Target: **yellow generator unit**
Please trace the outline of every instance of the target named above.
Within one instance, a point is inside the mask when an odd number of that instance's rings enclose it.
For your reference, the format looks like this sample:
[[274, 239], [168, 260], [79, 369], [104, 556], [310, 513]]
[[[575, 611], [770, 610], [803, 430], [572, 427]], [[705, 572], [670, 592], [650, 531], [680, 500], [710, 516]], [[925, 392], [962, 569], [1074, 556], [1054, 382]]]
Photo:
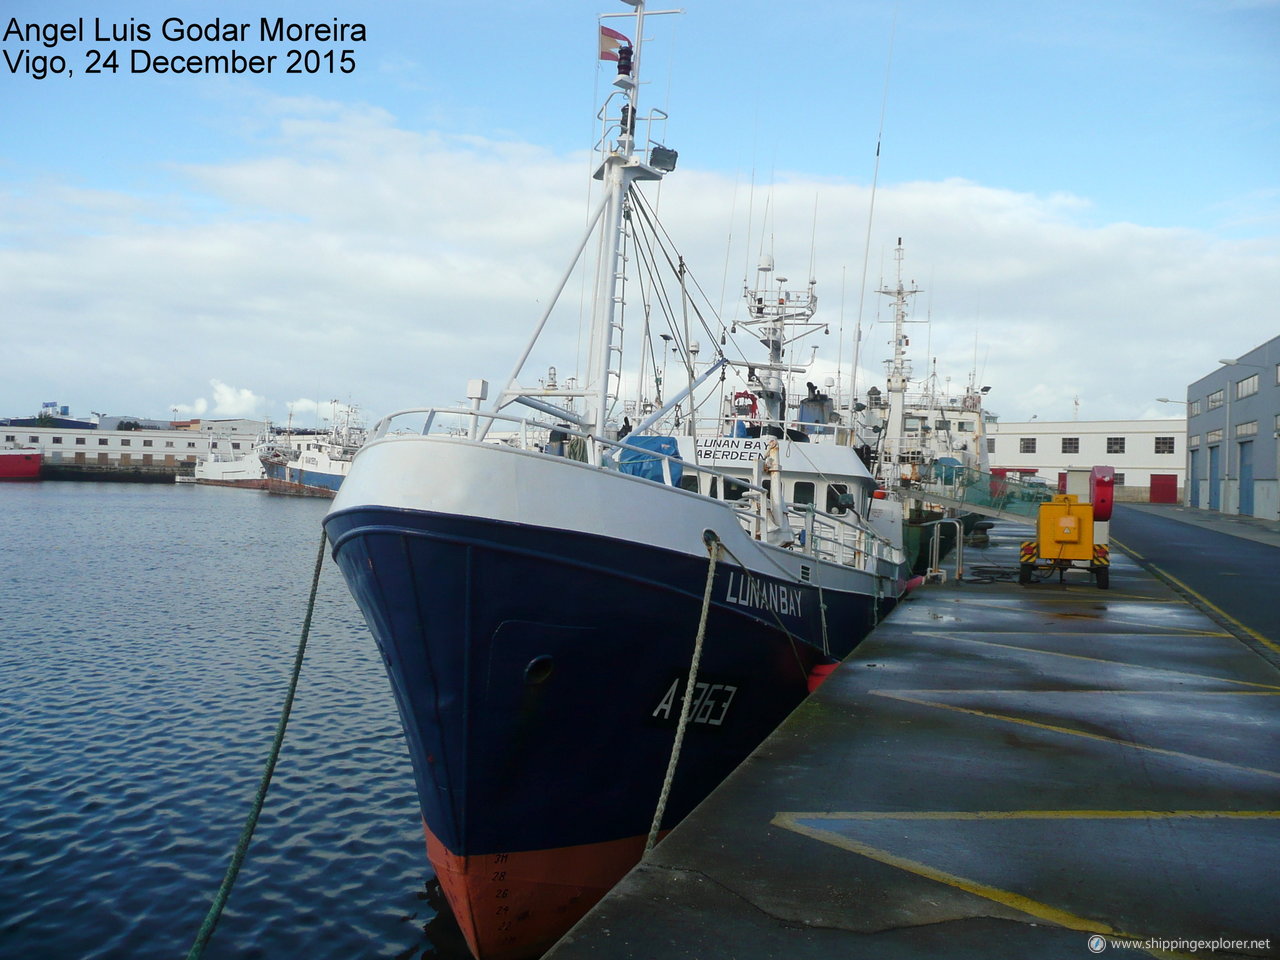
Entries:
[[1021, 543], [1019, 582], [1025, 584], [1045, 579], [1058, 569], [1060, 582], [1069, 568], [1087, 569], [1100, 589], [1109, 588], [1109, 546], [1095, 541], [1094, 506], [1080, 501], [1076, 495], [1061, 494], [1040, 505], [1036, 528], [1037, 540]]

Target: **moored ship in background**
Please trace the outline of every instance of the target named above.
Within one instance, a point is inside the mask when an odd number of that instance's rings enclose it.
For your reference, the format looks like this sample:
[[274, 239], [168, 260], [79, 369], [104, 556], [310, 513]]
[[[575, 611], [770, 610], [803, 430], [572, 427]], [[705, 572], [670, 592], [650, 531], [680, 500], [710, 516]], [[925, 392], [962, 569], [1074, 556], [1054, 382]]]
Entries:
[[38, 449], [15, 446], [0, 447], [0, 481], [15, 480], [33, 481], [41, 479], [41, 469], [43, 461], [43, 453]]
[[913, 392], [906, 323], [917, 322], [908, 319], [908, 303], [921, 289], [902, 280], [903, 247], [901, 237], [895, 250], [896, 283], [877, 291], [891, 298], [894, 353], [888, 364], [886, 390], [868, 389], [863, 435], [868, 442], [875, 474], [886, 489], [896, 491], [904, 509], [904, 545], [914, 572], [923, 574], [930, 567], [932, 538], [939, 537], [939, 554], [954, 547], [957, 537], [969, 534], [981, 518], [978, 514], [948, 507], [930, 495], [930, 488], [951, 487], [964, 482], [980, 482], [989, 475], [986, 422], [983, 400], [991, 387], [977, 387], [974, 372], [962, 391], [952, 391], [949, 379], [942, 385], [934, 368]]
[[366, 432], [353, 408], [346, 407], [341, 419], [330, 430], [321, 432], [286, 432], [263, 445], [258, 452], [265, 480], [265, 490], [275, 494], [334, 498], [350, 470], [353, 458], [365, 441]]
[[[641, 117], [636, 103], [645, 0], [623, 0], [633, 9], [635, 41], [601, 26], [601, 58], [617, 61], [614, 89], [601, 112], [599, 181], [605, 186], [582, 247], [600, 230], [586, 369], [582, 383], [550, 376], [536, 387], [521, 386], [521, 374], [555, 305], [550, 307], [489, 410], [487, 382], [469, 382], [470, 408], [405, 410], [382, 419], [354, 458], [325, 522], [332, 550], [386, 662], [414, 770], [429, 859], [474, 954], [492, 960], [536, 957], [551, 945], [639, 860], [646, 848], [712, 791], [896, 604], [911, 575], [901, 548], [902, 506], [875, 496], [878, 485], [854, 447], [817, 422], [789, 423], [782, 378], [787, 329], [801, 322], [784, 290], [752, 315], [769, 356], [752, 363], [718, 355], [696, 372], [689, 341], [684, 260], [672, 254], [637, 183], [662, 180], [677, 156], [648, 135], [660, 109]], [[665, 311], [668, 341], [682, 344], [689, 384], [671, 396], [623, 398], [645, 378], [623, 379], [624, 343], [647, 358]], [[699, 437], [693, 412], [698, 389], [735, 370], [757, 409]], [[681, 265], [666, 288], [623, 284], [624, 271], [652, 249], [655, 261]], [[642, 322], [627, 333], [628, 298]], [[517, 403], [535, 412], [522, 417], [507, 409]]]

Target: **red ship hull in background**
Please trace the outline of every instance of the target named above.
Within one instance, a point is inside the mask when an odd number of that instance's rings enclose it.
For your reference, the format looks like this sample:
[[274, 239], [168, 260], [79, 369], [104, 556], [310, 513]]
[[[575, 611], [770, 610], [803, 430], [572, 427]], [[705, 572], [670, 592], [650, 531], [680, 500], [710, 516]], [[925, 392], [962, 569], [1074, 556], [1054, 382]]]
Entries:
[[11, 480], [39, 480], [43, 455], [39, 450], [17, 448], [15, 449], [0, 449], [0, 481]]

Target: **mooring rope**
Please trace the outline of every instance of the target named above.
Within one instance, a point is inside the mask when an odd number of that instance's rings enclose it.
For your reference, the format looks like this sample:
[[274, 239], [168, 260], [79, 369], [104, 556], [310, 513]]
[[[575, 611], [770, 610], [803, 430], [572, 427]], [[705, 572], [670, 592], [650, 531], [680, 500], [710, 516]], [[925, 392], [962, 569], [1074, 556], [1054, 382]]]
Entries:
[[709, 553], [709, 559], [706, 582], [698, 629], [694, 644], [689, 676], [682, 704], [670, 758], [658, 802], [645, 847], [646, 857], [655, 845], [677, 767], [684, 737], [690, 714], [711, 601], [715, 571], [722, 546], [721, 542], [714, 532], [707, 530], [703, 538]]
[[260, 815], [280, 752], [294, 699], [307, 644], [326, 547], [326, 535], [322, 532], [305, 616], [288, 689], [274, 738], [254, 801], [221, 885], [187, 956], [187, 960], [200, 960], [220, 918], [245, 857]]

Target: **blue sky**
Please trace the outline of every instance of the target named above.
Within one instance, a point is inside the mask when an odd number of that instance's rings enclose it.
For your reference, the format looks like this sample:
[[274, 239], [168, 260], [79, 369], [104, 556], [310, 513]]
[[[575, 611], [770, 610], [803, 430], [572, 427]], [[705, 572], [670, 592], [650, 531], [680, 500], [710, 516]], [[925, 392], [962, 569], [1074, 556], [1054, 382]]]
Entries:
[[[0, 72], [0, 325], [17, 361], [0, 384], [0, 416], [30, 413], [45, 399], [114, 413], [284, 416], [341, 397], [375, 415], [402, 406], [456, 401], [468, 376], [502, 379], [571, 248], [583, 216], [594, 113], [607, 80], [594, 57], [596, 14], [627, 9], [615, 0], [336, 3], [324, 10], [298, 2], [3, 3], [0, 21], [149, 24], [149, 42], [44, 46], [7, 40], [0, 49], [65, 56], [74, 77]], [[1070, 419], [1078, 396], [1083, 419], [1175, 414], [1153, 397], [1175, 396], [1214, 365], [1280, 333], [1280, 4], [1271, 0], [1124, 0], [1045, 3], [924, 0], [774, 3], [689, 0], [682, 15], [649, 20], [645, 99], [672, 115], [661, 139], [680, 151], [680, 167], [662, 187], [668, 225], [730, 311], [752, 252], [768, 244], [782, 266], [814, 261], [825, 308], [852, 322], [864, 258], [874, 288], [900, 235], [931, 322], [923, 345], [949, 375], [963, 380], [976, 362], [1003, 419]], [[261, 17], [364, 23], [365, 42], [310, 45], [319, 51], [353, 49], [357, 67], [351, 75], [177, 76], [84, 74], [87, 47], [170, 53], [277, 53], [257, 42], [203, 44], [158, 39], [165, 18], [203, 24], [214, 19], [256, 25]], [[877, 376], [885, 338], [867, 315], [865, 377]], [[883, 105], [883, 136], [870, 252], [863, 243]]]

